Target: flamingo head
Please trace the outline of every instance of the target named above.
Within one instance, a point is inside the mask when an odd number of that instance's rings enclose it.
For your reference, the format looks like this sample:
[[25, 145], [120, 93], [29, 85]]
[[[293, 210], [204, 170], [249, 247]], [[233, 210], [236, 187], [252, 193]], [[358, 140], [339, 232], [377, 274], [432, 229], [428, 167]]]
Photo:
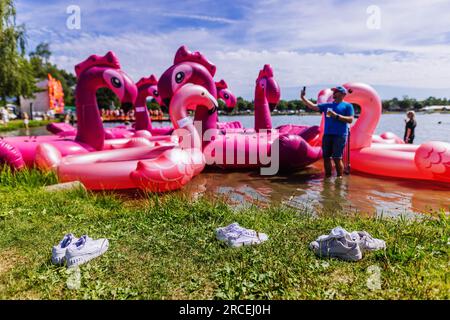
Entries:
[[174, 63], [171, 67], [164, 72], [158, 83], [158, 89], [162, 102], [168, 108], [172, 99], [177, 95], [179, 90], [188, 84], [193, 84], [201, 86], [209, 92], [212, 96], [217, 97], [217, 92], [213, 78], [216, 71], [216, 66], [207, 60], [206, 57], [199, 52], [191, 53], [185, 46], [181, 46], [178, 50], [175, 56]]
[[280, 99], [281, 93], [280, 88], [277, 82], [274, 78], [273, 70], [270, 65], [266, 64], [260, 72], [256, 81], [256, 90], [264, 92], [270, 107], [271, 111], [273, 111], [278, 103]]
[[344, 99], [347, 102], [357, 104], [361, 106], [369, 104], [374, 105], [379, 105], [381, 113], [381, 100], [378, 94], [375, 89], [368, 85], [363, 83], [351, 82], [342, 85], [348, 91]]
[[136, 84], [138, 91], [138, 97], [143, 98], [144, 101], [147, 97], [153, 97], [159, 105], [162, 105], [162, 101], [158, 90], [158, 81], [155, 75], [151, 75], [150, 77], [146, 78], [145, 77], [140, 79]]
[[217, 92], [217, 97], [223, 100], [225, 103], [228, 109], [233, 109], [236, 105], [237, 101], [236, 97], [228, 88], [228, 86], [226, 82], [222, 79], [221, 81], [215, 83]]
[[92, 55], [84, 61], [75, 66], [75, 71], [79, 82], [85, 81], [87, 86], [97, 89], [106, 87], [113, 91], [121, 101], [123, 109], [126, 111], [130, 110], [134, 105], [137, 95], [137, 87], [131, 78], [121, 69], [119, 61], [116, 55], [111, 50], [104, 56]]

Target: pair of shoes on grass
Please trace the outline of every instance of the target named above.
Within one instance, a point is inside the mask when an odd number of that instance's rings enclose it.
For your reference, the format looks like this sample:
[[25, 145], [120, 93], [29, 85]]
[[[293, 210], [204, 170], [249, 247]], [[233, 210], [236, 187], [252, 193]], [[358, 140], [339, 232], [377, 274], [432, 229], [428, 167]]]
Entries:
[[310, 243], [309, 247], [313, 250], [315, 254], [321, 257], [337, 258], [349, 261], [357, 261], [362, 259], [364, 252], [369, 251], [373, 251], [386, 248], [385, 241], [373, 238], [370, 234], [364, 231], [355, 231], [350, 233], [341, 227], [337, 227], [330, 231], [330, 235], [324, 235], [320, 236], [314, 241]]
[[52, 248], [52, 262], [55, 264], [63, 264], [67, 261], [67, 267], [72, 267], [83, 264], [105, 253], [109, 247], [109, 243], [108, 239], [99, 239], [95, 240], [85, 235], [81, 236], [80, 238], [76, 238], [73, 234], [66, 234], [60, 242], [60, 243]]
[[236, 222], [225, 227], [217, 228], [215, 232], [216, 236], [218, 240], [226, 242], [227, 246], [236, 247], [258, 244], [268, 240], [268, 236], [266, 234], [257, 232], [253, 230], [242, 227]]

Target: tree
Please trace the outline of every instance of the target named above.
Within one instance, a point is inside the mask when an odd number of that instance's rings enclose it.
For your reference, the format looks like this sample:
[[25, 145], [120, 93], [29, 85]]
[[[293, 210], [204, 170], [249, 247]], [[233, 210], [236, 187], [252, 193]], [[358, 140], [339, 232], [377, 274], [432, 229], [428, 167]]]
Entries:
[[238, 111], [242, 112], [246, 110], [247, 108], [247, 101], [245, 101], [242, 97], [238, 97], [237, 100], [236, 107], [234, 108]]
[[34, 83], [34, 79], [31, 65], [25, 58], [26, 37], [24, 25], [16, 25], [16, 12], [13, 0], [0, 0], [0, 97], [5, 104], [7, 97], [16, 97], [20, 96], [31, 97], [35, 88]]
[[113, 91], [107, 88], [101, 88], [97, 91], [96, 95], [97, 97], [97, 101], [99, 108], [108, 109], [110, 108], [112, 104], [116, 107], [120, 107], [120, 102], [117, 97]]
[[[65, 105], [70, 106], [75, 105], [74, 88], [76, 85], [76, 77], [71, 73], [59, 68], [55, 65], [48, 62], [48, 60], [52, 54], [49, 43], [40, 43], [36, 48], [34, 52], [30, 53], [30, 63], [33, 69], [33, 72], [36, 79], [41, 80], [47, 79], [48, 74], [50, 74], [55, 78], [60, 81], [63, 89], [64, 95], [64, 99]], [[105, 97], [103, 92], [99, 95], [106, 99], [101, 100], [102, 104], [110, 102], [111, 99], [106, 95]], [[44, 60], [47, 59], [47, 62]]]
[[218, 103], [218, 109], [222, 111], [226, 111], [227, 109], [227, 107], [225, 103], [222, 99], [217, 99]]
[[413, 104], [412, 103], [411, 98], [410, 100], [408, 96], [403, 96], [403, 100], [399, 101], [399, 107], [403, 110], [407, 110], [411, 109]]
[[280, 100], [278, 104], [277, 105], [276, 109], [280, 110], [281, 111], [286, 111], [288, 108], [288, 102], [284, 100]]
[[33, 53], [32, 51], [30, 54], [30, 56], [31, 58], [36, 57], [41, 58], [44, 62], [47, 65], [52, 54], [50, 50], [50, 46], [49, 43], [44, 42], [39, 44], [38, 45]]

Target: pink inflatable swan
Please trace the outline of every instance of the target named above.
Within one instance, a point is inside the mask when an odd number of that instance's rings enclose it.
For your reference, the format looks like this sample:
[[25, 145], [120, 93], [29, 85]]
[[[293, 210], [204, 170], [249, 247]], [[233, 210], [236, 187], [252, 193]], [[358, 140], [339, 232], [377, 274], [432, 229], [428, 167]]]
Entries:
[[98, 108], [96, 98], [96, 93], [99, 88], [105, 87], [109, 88], [118, 96], [122, 103], [127, 104], [133, 104], [137, 95], [137, 90], [135, 85], [131, 79], [120, 69], [120, 65], [118, 59], [112, 52], [108, 52], [104, 57], [93, 55], [86, 60], [75, 67], [78, 80], [76, 91], [76, 100], [78, 124], [78, 129], [76, 138], [70, 137], [65, 138], [54, 135], [50, 136], [28, 137], [9, 137], [2, 140], [0, 146], [0, 159], [17, 169], [21, 168], [25, 165], [32, 166], [35, 164], [36, 149], [40, 143], [47, 143], [53, 145], [63, 156], [73, 154], [85, 153], [97, 150], [102, 150], [105, 146], [105, 133]]
[[62, 182], [80, 180], [88, 189], [95, 190], [139, 188], [154, 192], [162, 192], [179, 189], [187, 183], [196, 175], [202, 171], [205, 165], [204, 157], [200, 149], [201, 143], [200, 138], [192, 122], [189, 120], [187, 110], [195, 110], [197, 105], [201, 105], [209, 111], [214, 112], [217, 108], [217, 100], [204, 88], [197, 85], [186, 85], [178, 91], [177, 96], [173, 98], [170, 104], [170, 117], [175, 129], [173, 133], [181, 142], [179, 147], [169, 146], [154, 147], [150, 145], [141, 147], [93, 152], [88, 154], [69, 156], [62, 158], [58, 153], [58, 149], [48, 146], [39, 149], [41, 161], [39, 164], [42, 169], [55, 169], [59, 178]]
[[[201, 135], [203, 139], [203, 151], [208, 165], [214, 165], [224, 168], [258, 168], [269, 164], [260, 155], [271, 155], [273, 142], [278, 139], [280, 162], [280, 168], [301, 168], [321, 159], [321, 148], [310, 146], [301, 136], [285, 135], [278, 137], [277, 132], [271, 135], [264, 132], [242, 133], [233, 133], [219, 134], [217, 127], [217, 114], [208, 112], [205, 108], [199, 106], [195, 115], [195, 121], [201, 124]], [[164, 72], [158, 83], [158, 90], [163, 100], [167, 104], [178, 95], [178, 91], [186, 85], [190, 83], [203, 86], [212, 96], [218, 96], [213, 79], [216, 67], [199, 52], [190, 53], [185, 47], [181, 47], [176, 54], [173, 66]], [[269, 105], [279, 95], [279, 86], [273, 79], [273, 74], [267, 73], [263, 70], [257, 80], [255, 92], [255, 104]]]
[[348, 91], [345, 101], [357, 104], [361, 106], [361, 113], [355, 124], [351, 127], [351, 140], [350, 144], [351, 150], [351, 163], [352, 169], [363, 172], [375, 175], [413, 179], [429, 180], [440, 181], [450, 183], [450, 144], [445, 142], [432, 141], [417, 145], [389, 143], [373, 143], [373, 134], [380, 119], [382, 110], [380, 98], [374, 89], [368, 85], [360, 83], [348, 83], [343, 85]]

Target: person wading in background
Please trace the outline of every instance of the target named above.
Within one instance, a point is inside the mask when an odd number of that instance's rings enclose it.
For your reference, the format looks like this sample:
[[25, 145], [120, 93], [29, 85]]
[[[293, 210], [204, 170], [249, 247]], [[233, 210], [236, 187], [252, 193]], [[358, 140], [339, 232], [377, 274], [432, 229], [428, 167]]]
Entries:
[[417, 123], [415, 119], [415, 112], [413, 111], [408, 111], [407, 113], [407, 117], [405, 120], [405, 125], [404, 142], [408, 144], [412, 144], [414, 140], [415, 136], [415, 130]]

